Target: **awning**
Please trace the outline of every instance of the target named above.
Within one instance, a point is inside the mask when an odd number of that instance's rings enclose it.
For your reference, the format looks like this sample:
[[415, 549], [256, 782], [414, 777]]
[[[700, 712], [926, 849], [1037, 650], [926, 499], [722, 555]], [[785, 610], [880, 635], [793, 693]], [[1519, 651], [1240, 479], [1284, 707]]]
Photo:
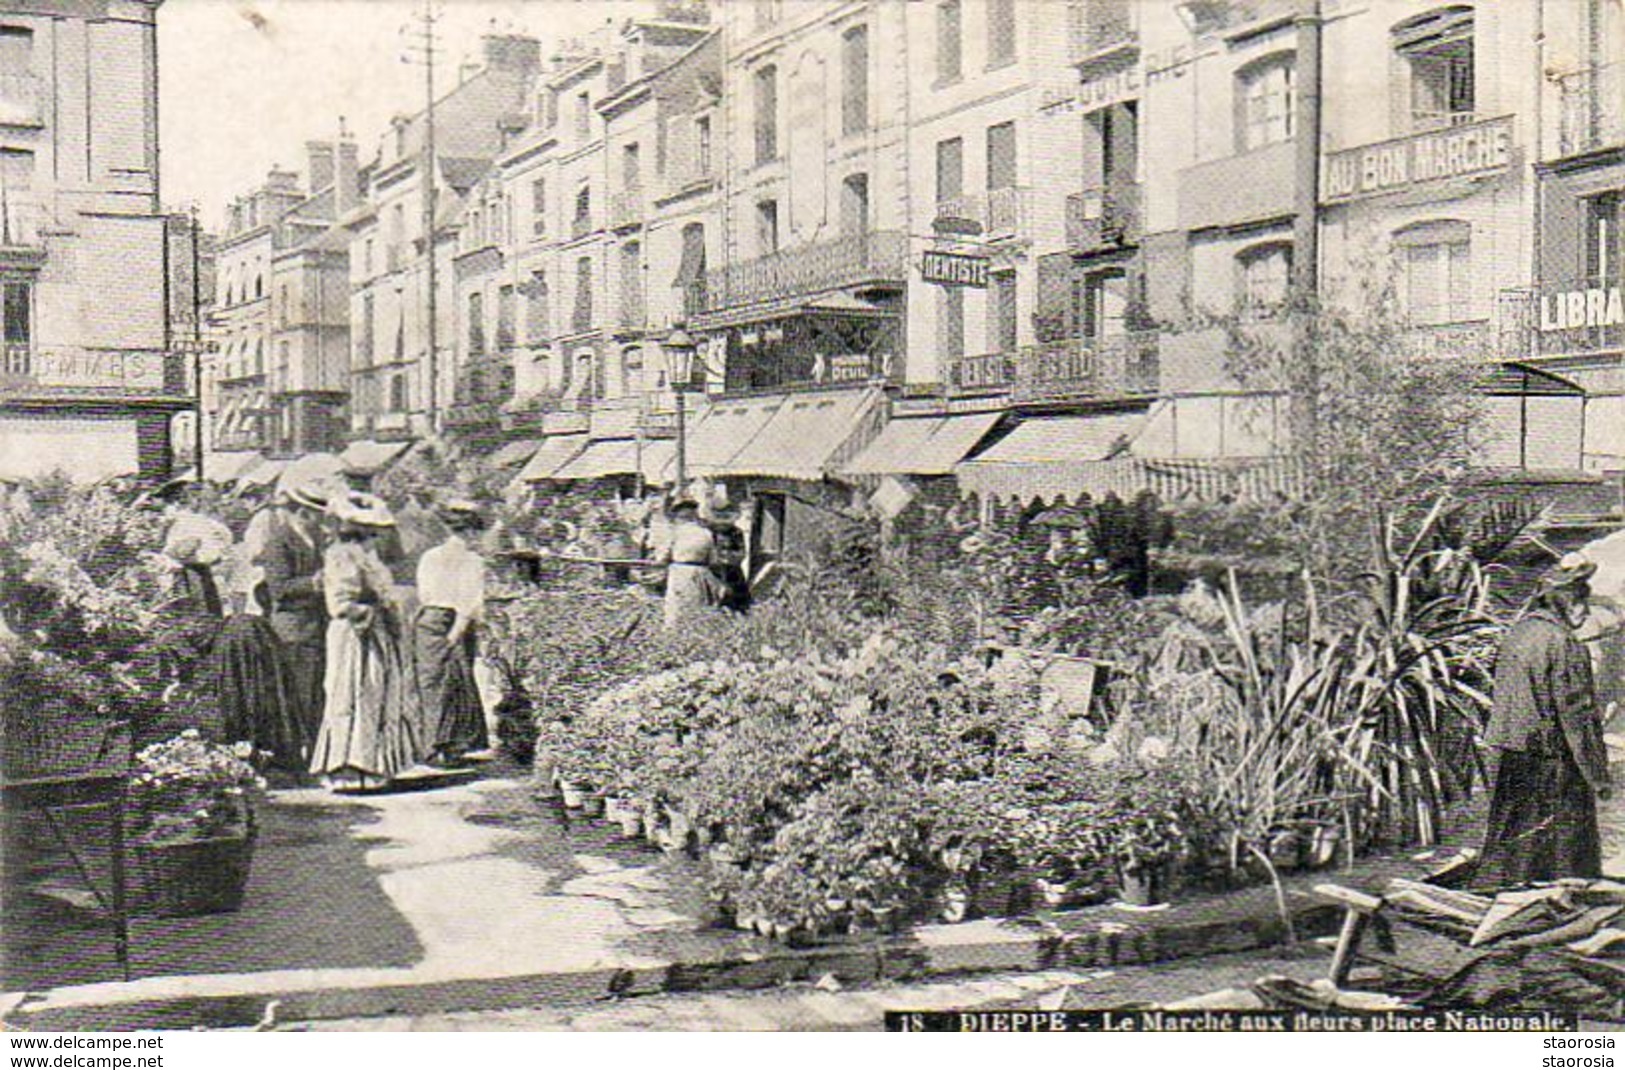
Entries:
[[846, 474], [855, 475], [901, 474], [931, 476], [952, 474], [955, 465], [968, 455], [1001, 418], [999, 412], [961, 415], [920, 417], [894, 419], [885, 426], [875, 440], [844, 469]]
[[674, 439], [649, 439], [644, 442], [641, 460], [642, 474], [645, 482], [650, 485], [662, 486], [675, 479], [676, 444]]
[[348, 444], [339, 456], [348, 470], [357, 475], [366, 476], [377, 474], [409, 448], [411, 442], [392, 442], [382, 443], [370, 440], [359, 440]]
[[709, 476], [733, 474], [730, 464], [769, 422], [785, 400], [783, 394], [763, 397], [712, 401], [689, 429], [686, 444], [686, 462], [689, 476]]
[[524, 439], [507, 443], [487, 457], [487, 463], [498, 468], [509, 468], [523, 465], [542, 447], [543, 439]]
[[884, 394], [874, 389], [798, 394], [787, 397], [759, 434], [730, 462], [727, 474], [817, 481], [840, 469], [873, 440], [881, 425]]
[[204, 456], [203, 474], [207, 481], [224, 484], [230, 483], [249, 468], [264, 461], [264, 456], [255, 450], [240, 451], [206, 452]]
[[[991, 497], [1024, 501], [1099, 496], [1109, 492], [1137, 494], [1135, 457], [1119, 457], [1146, 422], [1143, 413], [1052, 417], [1027, 420], [1013, 429], [1010, 434], [976, 458], [956, 464], [954, 472], [963, 491]], [[1122, 460], [1127, 464], [1112, 464], [1111, 460]]]
[[521, 471], [518, 479], [524, 482], [533, 482], [554, 478], [557, 471], [575, 457], [587, 445], [587, 435], [583, 433], [553, 436], [549, 436]]
[[558, 480], [584, 480], [636, 474], [639, 470], [638, 443], [632, 439], [603, 439], [588, 442], [585, 448], [557, 470], [551, 478]]

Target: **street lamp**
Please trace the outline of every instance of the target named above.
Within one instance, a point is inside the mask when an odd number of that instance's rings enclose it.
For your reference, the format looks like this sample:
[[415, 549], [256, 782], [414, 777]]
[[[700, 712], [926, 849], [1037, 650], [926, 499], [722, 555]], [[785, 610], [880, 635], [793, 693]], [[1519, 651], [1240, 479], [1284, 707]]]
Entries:
[[663, 344], [668, 373], [668, 380], [675, 397], [676, 431], [676, 458], [675, 491], [680, 495], [686, 486], [687, 479], [685, 394], [692, 387], [694, 363], [698, 345], [679, 322], [667, 336]]

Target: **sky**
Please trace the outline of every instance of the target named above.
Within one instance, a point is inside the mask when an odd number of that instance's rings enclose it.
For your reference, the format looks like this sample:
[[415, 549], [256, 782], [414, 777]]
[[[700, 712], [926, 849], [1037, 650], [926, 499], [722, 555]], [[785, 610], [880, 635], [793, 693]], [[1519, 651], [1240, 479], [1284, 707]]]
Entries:
[[[306, 140], [334, 138], [342, 115], [358, 140], [363, 164], [372, 157], [392, 115], [419, 111], [423, 105], [423, 68], [406, 62], [423, 0], [167, 0], [159, 10], [159, 75], [162, 196], [167, 208], [198, 204], [206, 225], [218, 227], [230, 199], [251, 191], [274, 165], [304, 172]], [[437, 87], [454, 85], [458, 64], [479, 55], [479, 37], [492, 29], [527, 32], [542, 39], [544, 62], [552, 43], [649, 10], [652, 5], [633, 0], [441, 0], [437, 7], [445, 59], [436, 69]]]

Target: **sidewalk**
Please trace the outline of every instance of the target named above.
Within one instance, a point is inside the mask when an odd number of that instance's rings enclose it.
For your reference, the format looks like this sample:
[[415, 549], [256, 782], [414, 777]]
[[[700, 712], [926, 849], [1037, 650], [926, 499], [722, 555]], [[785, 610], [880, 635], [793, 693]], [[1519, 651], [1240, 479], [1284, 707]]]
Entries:
[[[133, 982], [109, 983], [105, 932], [88, 927], [76, 935], [75, 958], [56, 987], [0, 996], [0, 1012], [9, 1026], [35, 1029], [230, 1026], [255, 1022], [273, 999], [283, 1021], [533, 1007], [639, 994], [767, 988], [831, 975], [845, 984], [947, 977], [991, 971], [1107, 968], [1273, 946], [1286, 937], [1271, 887], [1200, 898], [1149, 912], [1100, 907], [1036, 918], [924, 926], [900, 935], [797, 950], [704, 923], [706, 908], [692, 860], [617, 841], [601, 820], [566, 828], [561, 810], [532, 800], [525, 780], [517, 776], [410, 794], [340, 798], [315, 790], [277, 792], [266, 812], [245, 907], [237, 915], [137, 923], [132, 934]], [[1395, 873], [1417, 874], [1423, 864], [1405, 860], [1293, 877], [1287, 883], [1286, 901], [1299, 937], [1331, 932], [1338, 918], [1309, 895], [1312, 885], [1328, 880], [1376, 889]]]

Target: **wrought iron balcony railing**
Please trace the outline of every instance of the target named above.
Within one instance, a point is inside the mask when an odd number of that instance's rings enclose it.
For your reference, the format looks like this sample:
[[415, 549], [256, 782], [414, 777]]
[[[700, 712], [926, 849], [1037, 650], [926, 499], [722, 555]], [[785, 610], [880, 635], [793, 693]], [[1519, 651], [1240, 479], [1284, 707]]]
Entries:
[[1065, 222], [1068, 247], [1076, 252], [1085, 252], [1134, 244], [1141, 236], [1140, 215], [1140, 184], [1131, 180], [1114, 180], [1106, 185], [1067, 195]]
[[1625, 63], [1616, 62], [1569, 74], [1558, 79], [1561, 103], [1560, 124], [1560, 153], [1567, 156], [1625, 143]]
[[1488, 360], [1495, 356], [1496, 342], [1489, 320], [1472, 320], [1438, 324], [1414, 326], [1407, 331], [1405, 337], [1406, 352], [1413, 357], [1432, 360]]
[[937, 201], [936, 218], [971, 221], [980, 226], [983, 235], [990, 238], [1005, 238], [1020, 235], [1026, 231], [1030, 212], [1030, 189], [1025, 187], [1011, 187], [991, 191], [986, 194], [968, 194]]
[[1554, 356], [1589, 353], [1625, 348], [1625, 278], [1617, 275], [1612, 278], [1578, 278], [1547, 280], [1538, 289], [1503, 291], [1500, 302], [1502, 350], [1510, 360], [1525, 356]]
[[898, 232], [874, 231], [788, 249], [707, 272], [705, 283], [708, 312], [746, 304], [866, 284], [883, 283], [900, 286], [907, 282], [908, 235]]

